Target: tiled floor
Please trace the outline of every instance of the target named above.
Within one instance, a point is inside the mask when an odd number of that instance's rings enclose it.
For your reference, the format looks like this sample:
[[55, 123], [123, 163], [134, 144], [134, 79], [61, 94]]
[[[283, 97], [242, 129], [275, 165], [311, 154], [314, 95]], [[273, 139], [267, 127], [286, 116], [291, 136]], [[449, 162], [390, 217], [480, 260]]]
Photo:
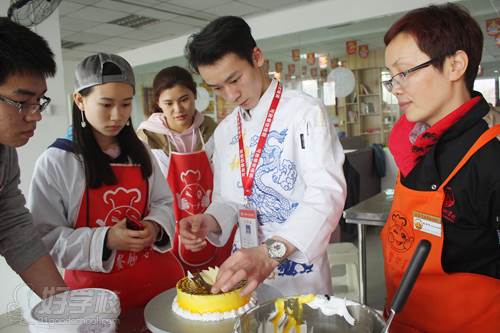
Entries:
[[19, 309], [11, 312], [0, 315], [0, 333], [26, 333], [29, 331], [28, 328], [24, 322], [22, 322], [22, 315]]
[[25, 333], [29, 332], [27, 326], [13, 325], [15, 326], [9, 326], [0, 330], [1, 333]]

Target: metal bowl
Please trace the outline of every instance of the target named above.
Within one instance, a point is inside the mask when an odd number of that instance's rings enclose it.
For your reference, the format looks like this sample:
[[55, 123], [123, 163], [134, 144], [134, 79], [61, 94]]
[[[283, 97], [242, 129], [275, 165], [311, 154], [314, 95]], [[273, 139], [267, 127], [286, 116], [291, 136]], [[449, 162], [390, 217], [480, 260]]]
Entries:
[[[311, 332], [318, 333], [347, 333], [360, 332], [367, 333], [374, 332], [379, 333], [383, 328], [385, 323], [382, 317], [374, 310], [364, 305], [351, 301], [347, 301], [347, 308], [349, 312], [356, 320], [354, 326], [349, 325], [343, 317], [337, 315], [327, 316], [322, 313], [319, 309], [314, 309], [305, 304], [303, 307], [303, 319], [307, 324], [307, 331], [302, 331], [302, 333], [307, 333]], [[269, 317], [275, 310], [274, 301], [269, 301], [254, 308], [239, 318], [235, 325], [235, 332], [242, 333], [276, 333], [273, 328], [269, 323]]]

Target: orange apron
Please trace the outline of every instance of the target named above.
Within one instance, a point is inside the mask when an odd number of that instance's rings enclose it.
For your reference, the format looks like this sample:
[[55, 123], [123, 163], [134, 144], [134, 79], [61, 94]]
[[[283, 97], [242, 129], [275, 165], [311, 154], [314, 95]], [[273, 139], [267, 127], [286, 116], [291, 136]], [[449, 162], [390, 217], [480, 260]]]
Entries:
[[171, 190], [174, 195], [174, 203], [173, 208], [176, 221], [176, 230], [173, 245], [174, 252], [181, 262], [186, 271], [197, 272], [212, 266], [219, 266], [230, 256], [236, 227], [234, 227], [231, 235], [225, 246], [219, 248], [207, 242], [207, 246], [200, 251], [194, 252], [187, 249], [181, 244], [179, 234], [178, 221], [187, 216], [203, 213], [210, 204], [213, 187], [213, 173], [207, 156], [204, 150], [190, 153], [184, 153], [172, 152], [171, 150], [167, 181]]
[[[176, 282], [184, 275], [183, 269], [175, 256], [169, 251], [165, 253], [160, 253], [148, 247], [140, 252], [117, 251], [112, 271], [108, 273], [76, 270], [66, 270], [64, 276], [66, 284], [72, 289], [76, 289], [92, 287], [109, 289], [115, 291], [119, 295], [122, 311], [135, 307], [145, 306], [147, 302], [160, 293], [175, 286]], [[86, 189], [80, 208], [75, 228], [111, 226], [127, 217], [140, 222], [147, 213], [148, 201], [148, 182], [143, 179], [140, 167], [135, 165], [114, 164], [112, 168], [117, 180], [118, 185], [105, 185], [95, 189]]]
[[442, 209], [445, 196], [444, 189], [449, 182], [461, 169], [473, 155], [487, 143], [500, 134], [500, 124], [485, 132], [475, 143], [447, 178], [436, 191], [417, 191], [404, 187], [398, 178], [396, 184], [393, 205], [387, 221], [381, 233], [387, 293], [386, 315], [395, 292], [407, 267], [416, 246], [422, 238], [429, 240], [433, 246], [402, 311], [396, 315], [389, 331], [395, 333], [438, 332], [469, 332], [496, 333], [500, 332], [500, 280], [480, 274], [464, 273], [447, 273], [443, 271], [441, 263], [443, 243]]

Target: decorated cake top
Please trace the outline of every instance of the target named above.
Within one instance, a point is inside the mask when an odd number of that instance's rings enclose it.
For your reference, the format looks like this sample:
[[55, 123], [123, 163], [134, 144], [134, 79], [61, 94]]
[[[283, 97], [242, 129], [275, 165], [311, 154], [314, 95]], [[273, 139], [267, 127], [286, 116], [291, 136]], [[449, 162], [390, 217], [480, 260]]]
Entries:
[[[195, 295], [211, 295], [211, 289], [216, 280], [219, 271], [219, 267], [209, 267], [209, 268], [198, 273], [191, 274], [188, 270], [188, 274], [187, 278], [181, 279], [178, 283], [178, 288], [187, 293]], [[243, 280], [233, 287], [229, 292], [243, 288], [246, 285], [247, 281]]]

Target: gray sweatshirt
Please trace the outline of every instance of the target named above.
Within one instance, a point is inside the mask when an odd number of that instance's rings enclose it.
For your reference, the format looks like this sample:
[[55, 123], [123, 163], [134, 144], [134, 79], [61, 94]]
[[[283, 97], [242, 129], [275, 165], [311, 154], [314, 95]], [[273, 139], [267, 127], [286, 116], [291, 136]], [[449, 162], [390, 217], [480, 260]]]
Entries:
[[33, 226], [31, 214], [25, 206], [25, 199], [19, 188], [20, 178], [20, 172], [16, 149], [0, 144], [0, 253], [6, 260], [12, 269], [18, 273], [25, 271], [28, 267], [41, 257], [48, 254], [47, 250]]

